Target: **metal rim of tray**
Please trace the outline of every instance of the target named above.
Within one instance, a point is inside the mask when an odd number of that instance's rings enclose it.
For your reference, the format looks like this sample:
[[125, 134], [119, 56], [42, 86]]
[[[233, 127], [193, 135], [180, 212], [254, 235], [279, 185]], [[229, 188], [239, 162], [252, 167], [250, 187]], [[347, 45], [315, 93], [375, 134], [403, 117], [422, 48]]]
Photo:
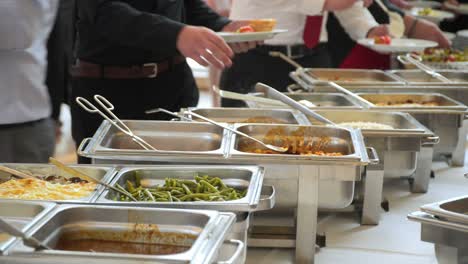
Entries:
[[444, 209], [441, 207], [442, 205], [464, 199], [468, 199], [468, 196], [463, 196], [459, 197], [443, 201], [425, 205], [421, 206], [420, 210], [426, 213], [433, 215], [451, 222], [455, 222], [458, 223], [468, 225], [468, 215], [449, 211]]

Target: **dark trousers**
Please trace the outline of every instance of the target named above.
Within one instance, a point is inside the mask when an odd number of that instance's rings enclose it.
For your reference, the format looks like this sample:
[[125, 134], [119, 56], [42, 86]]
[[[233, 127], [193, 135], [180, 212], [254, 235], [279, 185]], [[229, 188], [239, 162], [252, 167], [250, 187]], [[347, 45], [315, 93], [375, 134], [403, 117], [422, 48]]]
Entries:
[[[248, 93], [253, 91], [256, 83], [261, 82], [266, 84], [280, 91], [286, 91], [287, 86], [294, 82], [288, 74], [296, 69], [294, 67], [280, 58], [270, 56], [265, 52], [254, 49], [246, 53], [236, 55], [233, 61], [233, 66], [222, 73], [220, 84], [220, 88], [224, 90], [240, 93]], [[331, 64], [327, 47], [323, 43], [315, 48], [313, 53], [294, 60], [304, 67], [319, 67], [328, 68]], [[222, 107], [242, 107], [246, 105], [241, 101], [226, 99], [222, 98]]]
[[[183, 63], [175, 66], [171, 71], [163, 73], [152, 79], [148, 78], [142, 79], [103, 79], [77, 78], [72, 81], [72, 88], [70, 102], [72, 121], [72, 135], [75, 142], [78, 146], [85, 137], [92, 137], [95, 132], [104, 119], [98, 114], [92, 114], [85, 111], [75, 102], [75, 98], [80, 96], [85, 98], [94, 103], [93, 96], [97, 94], [101, 95], [108, 99], [115, 107], [113, 112], [121, 119], [143, 120], [154, 119], [171, 119], [166, 115], [145, 114], [145, 111], [156, 108], [164, 108], [171, 111], [177, 111], [182, 107], [189, 107], [196, 106], [198, 99], [198, 91], [191, 70], [187, 64]], [[79, 163], [89, 163], [89, 159], [79, 158]]]

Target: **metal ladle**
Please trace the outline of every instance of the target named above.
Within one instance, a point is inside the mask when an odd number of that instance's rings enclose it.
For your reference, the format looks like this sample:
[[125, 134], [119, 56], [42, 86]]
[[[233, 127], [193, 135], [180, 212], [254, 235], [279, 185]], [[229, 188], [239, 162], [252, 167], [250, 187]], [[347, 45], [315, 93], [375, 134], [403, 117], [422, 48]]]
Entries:
[[[254, 141], [271, 150], [274, 151], [283, 153], [287, 151], [289, 149], [286, 147], [281, 147], [265, 143], [260, 140], [250, 136], [244, 133], [223, 125], [213, 120], [193, 112], [188, 110], [183, 113], [187, 114], [198, 118], [202, 120], [222, 128], [232, 132], [236, 134], [247, 138]], [[169, 110], [158, 108], [160, 109], [155, 109], [147, 111], [146, 110], [147, 115], [149, 113], [163, 112], [174, 116], [183, 119], [187, 119], [184, 116], [173, 112], [167, 111]]]
[[445, 83], [452, 83], [452, 80], [449, 79], [437, 72], [432, 68], [422, 63], [422, 58], [416, 54], [410, 53], [404, 56], [400, 55], [397, 58], [401, 63], [407, 65], [411, 64], [414, 65], [421, 70], [432, 77], [437, 79]]
[[4, 220], [4, 219], [0, 218], [0, 230], [5, 232], [12, 236], [21, 238], [26, 246], [32, 247], [36, 250], [51, 250], [51, 248], [46, 245], [35, 238], [33, 237], [28, 236], [24, 233]]
[[[321, 82], [317, 80], [312, 78], [309, 74], [304, 73], [306, 69], [304, 68], [299, 64], [284, 54], [280, 52], [270, 52], [269, 55], [275, 57], [279, 57], [292, 65], [297, 68], [297, 69], [301, 74], [303, 76], [310, 82]], [[351, 97], [355, 100], [360, 102], [364, 105], [374, 105], [374, 104], [370, 102], [350, 91], [331, 81], [325, 81], [321, 83], [326, 83], [341, 92]]]
[[279, 100], [288, 105], [298, 110], [306, 115], [311, 117], [321, 122], [326, 124], [335, 125], [335, 123], [324, 117], [307, 107], [299, 103], [287, 96], [273, 88], [265, 84], [261, 83], [257, 83], [255, 87], [257, 91], [264, 92], [266, 96]]

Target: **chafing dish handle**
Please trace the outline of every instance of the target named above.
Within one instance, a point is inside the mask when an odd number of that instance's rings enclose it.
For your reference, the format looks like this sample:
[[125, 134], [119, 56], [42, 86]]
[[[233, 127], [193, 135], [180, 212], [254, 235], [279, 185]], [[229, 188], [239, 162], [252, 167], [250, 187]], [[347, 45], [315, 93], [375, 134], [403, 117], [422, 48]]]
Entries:
[[228, 260], [224, 261], [219, 261], [215, 263], [219, 264], [232, 264], [236, 262], [241, 255], [241, 254], [244, 249], [244, 244], [242, 241], [238, 240], [231, 239], [231, 240], [226, 241], [225, 244], [232, 244], [236, 246], [236, 249], [234, 253]]
[[428, 137], [424, 139], [423, 140], [422, 145], [435, 145], [439, 143], [440, 141], [440, 137], [438, 136], [432, 136]]
[[259, 202], [257, 206], [254, 211], [262, 211], [271, 209], [274, 207], [276, 200], [276, 191], [274, 187], [275, 186], [265, 185], [263, 187], [262, 185], [261, 195], [268, 195], [268, 197], [264, 198], [260, 198]]
[[79, 156], [88, 157], [89, 157], [89, 150], [86, 148], [89, 144], [92, 139], [93, 138], [86, 138], [82, 140], [82, 141], [77, 149], [77, 153]]
[[468, 120], [468, 112], [465, 112], [464, 116], [464, 120]]
[[377, 151], [372, 147], [366, 147], [366, 148], [369, 158], [370, 163], [375, 165], [380, 163], [380, 160]]
[[441, 220], [432, 215], [422, 212], [418, 211], [416, 212], [410, 213], [407, 217], [409, 220], [419, 222], [422, 224], [426, 224], [433, 225], [441, 227], [459, 231], [463, 232], [467, 232], [468, 228], [464, 225], [453, 222], [452, 222]]
[[[313, 92], [313, 88], [301, 78], [297, 72], [291, 72], [290, 74], [290, 78], [294, 80], [302, 89], [308, 92]], [[289, 88], [288, 86], [288, 90], [289, 92]], [[295, 91], [290, 91], [293, 92]]]

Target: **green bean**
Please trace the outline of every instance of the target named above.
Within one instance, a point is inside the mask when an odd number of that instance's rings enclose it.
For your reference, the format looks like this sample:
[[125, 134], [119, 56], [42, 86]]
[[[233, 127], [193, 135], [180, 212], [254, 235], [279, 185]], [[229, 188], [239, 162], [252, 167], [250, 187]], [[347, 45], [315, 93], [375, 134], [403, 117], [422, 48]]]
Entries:
[[188, 187], [184, 184], [182, 182], [182, 187], [184, 190], [186, 194], [192, 194], [192, 193]]
[[154, 202], [155, 201], [155, 197], [151, 194], [152, 193], [147, 190], [149, 189], [145, 189], [144, 191], [147, 196]]
[[205, 192], [207, 191], [212, 192], [216, 192], [219, 190], [213, 186], [208, 182], [205, 180], [201, 180], [200, 183], [204, 185], [208, 190], [205, 190]]
[[128, 191], [129, 192], [131, 193], [134, 192], [135, 188], [133, 184], [128, 180], [127, 179], [126, 183]]

